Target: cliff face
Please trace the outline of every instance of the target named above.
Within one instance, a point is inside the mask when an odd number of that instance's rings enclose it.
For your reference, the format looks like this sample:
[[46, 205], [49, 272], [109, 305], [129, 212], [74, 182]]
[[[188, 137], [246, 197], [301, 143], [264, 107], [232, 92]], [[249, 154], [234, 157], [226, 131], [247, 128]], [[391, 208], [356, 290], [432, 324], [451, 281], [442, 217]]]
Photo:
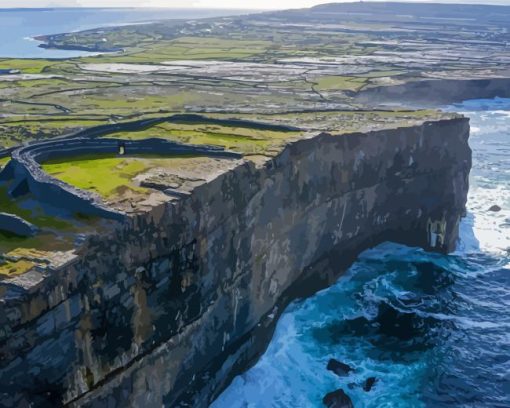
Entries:
[[468, 144], [469, 126], [465, 118], [427, 122], [420, 126], [336, 136], [324, 134], [288, 145], [280, 155], [259, 165], [246, 161], [207, 184], [197, 187], [189, 197], [154, 208], [151, 212], [131, 219], [113, 234], [90, 240], [76, 260], [23, 293], [9, 293], [1, 310], [0, 361], [2, 404], [15, 407], [25, 402], [51, 406], [61, 402], [84, 406], [172, 406], [188, 403], [192, 406], [206, 406], [229, 382], [231, 378], [256, 360], [269, 341], [275, 322], [285, 306], [298, 296], [307, 296], [335, 281], [361, 250], [388, 240], [444, 252], [454, 249], [460, 217], [465, 210], [471, 154]]
[[475, 98], [491, 98], [500, 97], [504, 98], [510, 96], [510, 78], [504, 77], [499, 78], [483, 79], [434, 79], [413, 81], [398, 85], [381, 86], [377, 87], [369, 88], [360, 92], [355, 98], [358, 102], [374, 104], [375, 103], [386, 103], [395, 104], [395, 100], [401, 103], [435, 106], [442, 104], [449, 104]]

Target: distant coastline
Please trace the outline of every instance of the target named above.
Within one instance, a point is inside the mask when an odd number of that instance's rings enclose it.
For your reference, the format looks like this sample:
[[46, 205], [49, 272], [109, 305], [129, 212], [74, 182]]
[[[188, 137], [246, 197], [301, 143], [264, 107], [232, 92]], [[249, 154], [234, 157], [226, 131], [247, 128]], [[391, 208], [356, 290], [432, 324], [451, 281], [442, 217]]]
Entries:
[[[74, 7], [17, 8], [0, 8], [0, 36], [3, 40], [0, 44], [0, 58], [42, 58], [55, 59], [70, 58], [89, 55], [98, 51], [89, 47], [76, 46], [68, 47], [54, 47], [43, 42], [54, 34], [75, 32], [103, 27], [110, 27], [135, 24], [141, 24], [165, 20], [184, 20], [219, 17], [231, 15], [246, 14], [254, 11], [235, 9], [205, 9], [173, 8], [101, 7]], [[102, 50], [101, 52], [116, 51], [120, 50]]]

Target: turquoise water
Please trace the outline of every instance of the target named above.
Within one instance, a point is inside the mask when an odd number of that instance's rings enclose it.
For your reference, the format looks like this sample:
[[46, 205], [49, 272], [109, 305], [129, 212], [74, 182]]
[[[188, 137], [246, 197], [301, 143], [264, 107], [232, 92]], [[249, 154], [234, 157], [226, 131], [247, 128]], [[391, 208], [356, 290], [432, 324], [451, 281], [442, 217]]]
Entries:
[[[448, 256], [426, 253], [421, 250], [388, 243], [363, 253], [347, 273], [333, 286], [306, 300], [292, 303], [278, 322], [274, 337], [267, 351], [256, 365], [243, 375], [236, 377], [231, 385], [213, 404], [213, 408], [258, 407], [322, 407], [322, 398], [327, 393], [342, 387], [351, 398], [356, 408], [413, 407], [510, 407], [510, 188], [510, 99], [471, 101], [447, 108], [471, 116], [473, 160], [467, 217], [462, 223], [460, 241], [456, 252]], [[335, 358], [356, 368], [352, 376], [341, 378], [325, 369], [329, 358]], [[366, 392], [358, 385], [371, 375], [379, 379], [371, 392]], [[503, 208], [500, 212], [487, 211], [494, 203]]]
[[52, 9], [25, 10], [21, 9], [0, 9], [0, 57], [35, 58], [62, 58], [79, 56], [89, 54], [83, 51], [47, 50], [37, 47], [40, 43], [30, 38], [45, 34], [53, 34], [77, 31], [107, 26], [146, 22], [165, 19], [190, 19], [242, 14], [248, 11], [209, 9], [162, 9], [146, 8], [142, 9], [122, 8], [56, 8]]

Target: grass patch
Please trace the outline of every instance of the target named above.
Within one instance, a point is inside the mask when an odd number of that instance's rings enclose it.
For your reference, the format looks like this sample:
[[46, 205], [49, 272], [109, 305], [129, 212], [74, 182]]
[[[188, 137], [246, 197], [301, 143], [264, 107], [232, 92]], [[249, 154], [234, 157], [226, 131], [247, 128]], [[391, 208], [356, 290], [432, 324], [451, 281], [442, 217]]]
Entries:
[[182, 156], [184, 155], [174, 156], [144, 155], [136, 156], [113, 156], [109, 154], [97, 154], [93, 155], [85, 155], [72, 159], [48, 161], [41, 166], [49, 174], [69, 184], [81, 189], [94, 192], [107, 199], [112, 199], [124, 195], [128, 190], [135, 193], [147, 193], [148, 189], [139, 186], [132, 180], [135, 176], [152, 168], [178, 166], [184, 160], [197, 155]]
[[33, 119], [22, 121], [0, 123], [0, 145], [6, 147], [18, 146], [25, 142], [35, 140], [41, 140], [80, 130], [86, 128], [107, 123], [107, 117], [103, 120], [80, 118], [74, 119], [70, 118], [54, 119], [49, 119], [45, 117], [34, 115]]
[[262, 154], [268, 150], [274, 149], [288, 141], [300, 135], [300, 132], [271, 131], [247, 128], [233, 127], [217, 125], [191, 125], [167, 123], [163, 123], [141, 131], [135, 132], [121, 132], [108, 135], [106, 137], [111, 137], [135, 140], [157, 137], [188, 144], [201, 145], [209, 145], [221, 147], [225, 149], [247, 154]]
[[9, 156], [1, 158], [0, 159], [0, 170], [4, 168], [2, 167], [5, 167], [10, 160], [12, 158]]
[[141, 113], [150, 111], [174, 109], [183, 109], [186, 105], [198, 102], [201, 95], [184, 90], [165, 95], [152, 95], [139, 93], [126, 97], [127, 92], [127, 88], [123, 90], [126, 92], [123, 96], [113, 93], [99, 94], [90, 94], [85, 98], [81, 98], [73, 100], [73, 108], [78, 110], [83, 114], [92, 114], [100, 112], [107, 112], [110, 114], [124, 114]]
[[42, 166], [43, 170], [49, 174], [65, 182], [78, 188], [95, 192], [106, 198], [110, 197], [119, 193], [120, 186], [135, 190], [139, 190], [142, 188], [134, 186], [131, 181], [134, 176], [148, 168], [142, 159], [136, 159], [121, 157], [113, 157], [107, 154], [99, 154], [97, 155], [86, 155], [70, 160], [56, 160], [45, 162]]
[[30, 261], [24, 260], [20, 260], [16, 261], [0, 261], [0, 278], [7, 278], [20, 275], [25, 273], [32, 269], [36, 264]]
[[113, 62], [136, 63], [146, 62], [149, 63], [156, 63], [173, 60], [198, 60], [203, 59], [232, 60], [242, 59], [265, 53], [272, 44], [268, 41], [246, 40], [236, 40], [208, 37], [181, 37], [176, 39], [157, 42], [143, 45], [143, 48], [120, 55], [108, 55], [104, 54], [91, 57], [81, 58], [80, 62], [99, 63]]
[[47, 69], [59, 63], [59, 61], [55, 61], [42, 59], [0, 59], [0, 69], [18, 70], [22, 73], [29, 74], [38, 74], [43, 72]]
[[366, 83], [366, 78], [345, 76], [325, 76], [317, 79], [315, 88], [320, 91], [357, 91], [361, 89]]

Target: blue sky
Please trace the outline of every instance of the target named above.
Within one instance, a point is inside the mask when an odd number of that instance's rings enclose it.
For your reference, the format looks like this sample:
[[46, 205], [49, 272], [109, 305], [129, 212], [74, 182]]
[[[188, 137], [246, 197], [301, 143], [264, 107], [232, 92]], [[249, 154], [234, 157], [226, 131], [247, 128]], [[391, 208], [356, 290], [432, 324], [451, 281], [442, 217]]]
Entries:
[[[79, 6], [88, 7], [166, 7], [189, 8], [193, 7], [200, 8], [261, 9], [280, 9], [309, 7], [317, 4], [333, 2], [334, 0], [258, 0], [247, 1], [245, 0], [19, 0], [15, 1], [11, 0], [0, 0], [0, 7], [4, 8], [15, 7], [75, 7]], [[498, 4], [510, 5], [510, 0], [490, 0], [486, 1], [482, 0], [455, 0], [442, 2], [475, 3]]]

